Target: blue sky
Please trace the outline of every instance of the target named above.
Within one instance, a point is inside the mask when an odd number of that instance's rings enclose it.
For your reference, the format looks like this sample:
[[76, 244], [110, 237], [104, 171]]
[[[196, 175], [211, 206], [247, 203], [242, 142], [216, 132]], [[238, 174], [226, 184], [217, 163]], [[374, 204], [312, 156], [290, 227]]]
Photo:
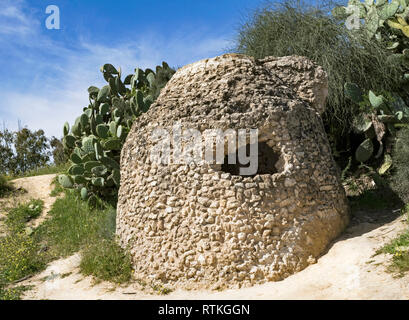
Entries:
[[[247, 12], [264, 4], [262, 0], [111, 0], [0, 0], [0, 125], [3, 121], [8, 129], [16, 129], [18, 121], [32, 129], [44, 129], [47, 135], [61, 136], [62, 126], [65, 121], [73, 122], [88, 103], [87, 88], [91, 85], [101, 86], [104, 82], [98, 68], [105, 63], [111, 63], [122, 68], [124, 74], [131, 73], [136, 66], [143, 68], [154, 67], [164, 61], [175, 67], [179, 67], [192, 62], [224, 53], [232, 46], [231, 41], [238, 26]], [[45, 23], [48, 16], [45, 11], [48, 5], [57, 5], [60, 10], [60, 30], [47, 30]]]

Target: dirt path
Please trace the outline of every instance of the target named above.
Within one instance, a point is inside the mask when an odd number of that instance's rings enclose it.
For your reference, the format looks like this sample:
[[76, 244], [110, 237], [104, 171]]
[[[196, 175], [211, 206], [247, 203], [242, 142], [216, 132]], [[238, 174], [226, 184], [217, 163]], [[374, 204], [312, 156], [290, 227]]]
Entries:
[[[272, 282], [247, 288], [228, 290], [220, 292], [200, 291], [188, 291], [178, 290], [165, 296], [157, 294], [151, 295], [142, 290], [140, 285], [135, 283], [125, 287], [118, 287], [113, 284], [104, 282], [94, 285], [92, 277], [85, 277], [79, 273], [80, 254], [76, 254], [68, 258], [55, 261], [49, 265], [47, 269], [18, 285], [30, 285], [34, 287], [25, 293], [25, 299], [161, 299], [208, 299], [212, 300], [223, 299], [409, 299], [409, 274], [401, 278], [396, 278], [386, 270], [390, 256], [382, 255], [373, 256], [378, 248], [401, 233], [408, 225], [403, 216], [393, 218], [395, 213], [386, 211], [368, 214], [367, 212], [356, 213], [351, 224], [342, 237], [333, 243], [325, 254], [315, 264], [296, 274], [280, 282]], [[45, 206], [43, 213], [40, 217], [34, 221], [33, 226], [40, 224], [45, 218], [55, 199], [49, 195], [52, 189], [51, 182], [55, 175], [33, 177], [18, 179], [13, 182], [16, 188], [24, 188], [28, 192], [18, 196], [14, 201], [26, 201], [32, 198], [43, 199]], [[4, 198], [0, 204], [4, 208]]]
[[[353, 222], [344, 235], [331, 246], [327, 253], [320, 258], [317, 263], [298, 273], [280, 282], [273, 282], [248, 288], [229, 290], [220, 292], [200, 291], [187, 291], [179, 290], [166, 295], [149, 295], [140, 290], [140, 286], [136, 284], [125, 287], [117, 287], [105, 282], [94, 285], [91, 277], [85, 277], [80, 274], [78, 266], [80, 261], [79, 254], [54, 262], [42, 273], [21, 284], [28, 285], [35, 285], [34, 289], [26, 293], [25, 299], [165, 299], [207, 299], [211, 300], [224, 299], [372, 299], [409, 299], [409, 275], [401, 278], [396, 278], [386, 270], [390, 256], [381, 254], [373, 257], [377, 249], [403, 231], [407, 226], [406, 218], [402, 216], [397, 218], [390, 222], [381, 221], [373, 216], [362, 215], [355, 218]], [[380, 219], [391, 216], [393, 212], [384, 212]]]
[[55, 197], [51, 197], [50, 194], [53, 188], [51, 184], [53, 179], [57, 175], [53, 174], [48, 175], [34, 176], [34, 177], [22, 178], [12, 181], [13, 185], [17, 188], [23, 188], [28, 192], [20, 197], [22, 201], [28, 201], [32, 198], [36, 199], [40, 199], [44, 201], [44, 208], [42, 214], [36, 219], [32, 221], [28, 224], [29, 226], [36, 227], [42, 223], [46, 217], [52, 205], [56, 199]]
[[7, 208], [16, 207], [18, 204], [27, 202], [31, 199], [40, 199], [44, 201], [44, 208], [42, 214], [37, 218], [29, 222], [26, 226], [36, 227], [43, 222], [56, 198], [49, 196], [53, 188], [51, 184], [56, 174], [49, 174], [51, 175], [46, 175], [23, 178], [16, 179], [11, 181], [12, 185], [17, 191], [15, 195], [0, 199], [0, 236], [5, 233], [5, 229], [3, 222], [6, 217], [6, 212]]

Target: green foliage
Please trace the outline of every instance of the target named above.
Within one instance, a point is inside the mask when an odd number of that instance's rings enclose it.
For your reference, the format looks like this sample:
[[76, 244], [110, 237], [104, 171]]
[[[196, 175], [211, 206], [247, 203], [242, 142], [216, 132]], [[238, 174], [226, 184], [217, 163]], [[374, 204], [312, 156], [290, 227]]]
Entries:
[[337, 19], [344, 21], [352, 14], [353, 8], [359, 7], [360, 11], [360, 16], [359, 27], [363, 29], [367, 36], [379, 42], [383, 42], [388, 50], [395, 55], [392, 59], [402, 64], [404, 68], [408, 61], [405, 58], [404, 50], [409, 46], [409, 27], [406, 19], [409, 14], [409, 7], [406, 0], [376, 1], [368, 1], [350, 0], [347, 6], [336, 7], [332, 12], [333, 16]]
[[[400, 236], [394, 239], [384, 246], [384, 247], [377, 251], [377, 254], [383, 253], [387, 253], [393, 255], [391, 264], [389, 270], [394, 272], [398, 272], [403, 275], [405, 272], [409, 271], [409, 229], [408, 231], [403, 232]], [[408, 203], [402, 211], [402, 213], [408, 215], [409, 209]]]
[[363, 98], [362, 95], [363, 95], [361, 90], [358, 85], [348, 82], [344, 85], [345, 96], [351, 100], [357, 103], [361, 102]]
[[115, 204], [120, 181], [119, 163], [121, 150], [135, 118], [149, 110], [150, 106], [157, 97], [160, 91], [175, 72], [164, 61], [162, 65], [156, 68], [156, 73], [149, 69], [143, 70], [136, 68], [135, 73], [127, 76], [123, 82], [121, 78], [121, 69], [117, 70], [112, 64], [106, 64], [101, 67], [101, 71], [108, 84], [100, 89], [94, 86], [88, 88], [90, 102], [71, 127], [66, 123], [63, 129], [64, 136], [63, 143], [65, 151], [68, 155], [72, 164], [67, 174], [59, 176], [59, 183], [66, 188], [74, 188], [85, 191], [81, 193], [83, 199], [88, 199], [90, 205], [95, 204], [95, 196]]
[[329, 76], [329, 95], [325, 114], [323, 116], [325, 126], [333, 148], [346, 153], [345, 158], [348, 159], [350, 155], [351, 133], [351, 121], [359, 109], [358, 105], [351, 102], [345, 95], [344, 86], [345, 82], [356, 83], [360, 90], [352, 93], [359, 96], [359, 91], [366, 92], [370, 90], [378, 91], [382, 90], [393, 91], [401, 85], [401, 71], [395, 63], [387, 59], [390, 54], [385, 48], [383, 44], [368, 38], [366, 32], [361, 31], [350, 31], [340, 21], [329, 14], [327, 8], [313, 6], [301, 1], [286, 1], [278, 4], [274, 3], [258, 10], [240, 27], [236, 40], [236, 51], [256, 57], [297, 55], [306, 56], [320, 65], [326, 70]]
[[43, 223], [36, 232], [36, 238], [39, 243], [45, 243], [48, 248], [47, 253], [50, 259], [67, 256], [76, 252], [83, 250], [81, 265], [81, 271], [87, 275], [93, 275], [98, 279], [112, 281], [118, 283], [127, 282], [131, 277], [131, 264], [129, 254], [115, 243], [115, 228], [116, 212], [114, 208], [108, 205], [94, 208], [90, 208], [87, 203], [81, 200], [81, 195], [74, 190], [68, 190], [63, 198], [57, 199], [49, 213], [50, 219]]
[[52, 184], [54, 186], [52, 191], [50, 192], [50, 196], [52, 197], [56, 197], [63, 192], [64, 192], [64, 188], [62, 187], [58, 181], [59, 176], [56, 176], [52, 181], [51, 185]]
[[373, 144], [371, 140], [372, 139], [366, 139], [357, 149], [355, 155], [357, 161], [361, 162], [365, 162], [372, 156], [374, 148]]
[[398, 203], [398, 200], [392, 197], [390, 193], [385, 194], [385, 189], [376, 189], [374, 190], [366, 190], [361, 194], [357, 196], [353, 196], [349, 197], [350, 206], [354, 211], [355, 209], [362, 210], [371, 210], [378, 211], [384, 209], [390, 208]]
[[[67, 163], [69, 159], [70, 153], [65, 150], [63, 145], [62, 140], [55, 137], [52, 137], [50, 141], [50, 145], [53, 150], [52, 153], [54, 161], [55, 166], [60, 166], [65, 164]], [[68, 129], [69, 131], [69, 127], [64, 126], [64, 134]]]
[[0, 172], [5, 174], [9, 173], [13, 173], [16, 166], [15, 153], [13, 149], [14, 147], [15, 136], [13, 132], [12, 132], [7, 129], [3, 129], [3, 131], [0, 131]]
[[33, 237], [23, 232], [18, 232], [4, 237], [0, 237], [0, 292], [7, 283], [15, 281], [40, 270], [44, 267], [44, 261], [38, 253], [39, 249], [39, 245], [33, 238]]
[[160, 284], [150, 284], [151, 288], [156, 292], [161, 295], [166, 295], [170, 294], [173, 290]]
[[[359, 104], [360, 110], [355, 116], [352, 127], [355, 133], [360, 134], [364, 137], [364, 141], [359, 145], [355, 152], [355, 157], [358, 162], [365, 162], [374, 158], [379, 159], [383, 156], [383, 162], [380, 166], [379, 170], [384, 174], [391, 167], [392, 159], [390, 154], [395, 138], [397, 132], [400, 128], [409, 126], [409, 108], [403, 100], [398, 94], [391, 94], [386, 92], [382, 95], [376, 95], [372, 90], [366, 95], [362, 95], [359, 100], [353, 100]], [[374, 142], [379, 145], [376, 155], [374, 152]], [[355, 84], [348, 84], [349, 88]]]
[[122, 283], [127, 282], [131, 279], [132, 273], [132, 268], [131, 259], [128, 253], [121, 248], [113, 239], [104, 239], [100, 242], [91, 244], [84, 249], [80, 266], [81, 272], [86, 275], [92, 275], [101, 280], [110, 281], [117, 283]]
[[6, 223], [9, 229], [15, 231], [23, 231], [26, 223], [33, 219], [37, 218], [42, 212], [44, 204], [42, 200], [35, 199], [31, 199], [28, 203], [21, 204], [17, 207], [10, 210], [7, 215]]
[[93, 243], [98, 243], [103, 239], [111, 239], [115, 232], [115, 221], [116, 213], [114, 208], [109, 206], [102, 208], [90, 208], [86, 202], [82, 201], [79, 194], [74, 190], [68, 190], [64, 197], [57, 199], [49, 213], [49, 217], [36, 231], [36, 235], [41, 243], [46, 243], [49, 248], [47, 251], [52, 257], [64, 257], [74, 253]]
[[18, 207], [10, 210], [7, 215], [6, 224], [8, 231], [6, 236], [0, 236], [0, 300], [17, 300], [26, 288], [22, 287], [7, 288], [8, 285], [43, 269], [46, 263], [44, 257], [40, 252], [40, 245], [33, 237], [33, 233], [31, 229], [25, 227], [26, 222], [37, 217], [41, 213], [43, 206], [43, 201], [34, 199], [26, 204], [19, 205]]
[[72, 188], [73, 186], [73, 181], [71, 177], [63, 174], [58, 176], [58, 181], [60, 185], [64, 188]]
[[10, 191], [12, 190], [12, 186], [9, 184], [8, 180], [4, 175], [0, 174], [0, 198], [2, 197]]
[[14, 171], [19, 173], [28, 171], [36, 168], [45, 166], [50, 159], [50, 155], [47, 150], [49, 147], [48, 140], [45, 136], [43, 130], [33, 131], [33, 132], [26, 128], [24, 128], [16, 133], [16, 136], [14, 145], [16, 152], [16, 161], [17, 165]]
[[[347, 7], [336, 7], [332, 12], [336, 18], [344, 22], [351, 13], [353, 8], [360, 8], [360, 28], [368, 38], [384, 47], [388, 55], [385, 62], [395, 64], [395, 69], [400, 72], [398, 86], [383, 89], [384, 94], [378, 95], [374, 94], [375, 89], [370, 90], [366, 97], [351, 94], [349, 88], [353, 86], [359, 89], [360, 85], [346, 83], [345, 88], [345, 95], [352, 101], [361, 106], [361, 113], [355, 117], [355, 123], [358, 118], [366, 118], [365, 122], [370, 125], [360, 132], [365, 132], [366, 139], [374, 137], [368, 137], [368, 133], [373, 136], [374, 128], [380, 147], [375, 158], [379, 158], [384, 151], [385, 139], [389, 137], [394, 138], [398, 129], [404, 126], [408, 126], [409, 120], [409, 90], [407, 85], [409, 80], [409, 26], [406, 20], [409, 14], [409, 4], [406, 0], [376, 1], [368, 1], [350, 0]], [[392, 159], [387, 152], [379, 170], [384, 173], [391, 167]], [[388, 152], [391, 148], [391, 144], [385, 146]], [[373, 120], [368, 119], [369, 115]]]
[[0, 300], [20, 300], [23, 292], [29, 289], [29, 287], [27, 286], [19, 286], [11, 288], [3, 288], [0, 284]]
[[88, 199], [88, 192], [86, 188], [84, 186], [81, 190], [81, 198], [84, 200]]
[[26, 288], [22, 287], [13, 287], [13, 282], [20, 280], [44, 269], [47, 263], [55, 259], [67, 256], [84, 249], [84, 261], [80, 263], [85, 273], [94, 276], [98, 279], [113, 281], [121, 283], [129, 281], [131, 274], [131, 265], [128, 253], [117, 245], [114, 241], [116, 212], [114, 208], [108, 205], [91, 209], [85, 202], [80, 199], [80, 195], [74, 190], [66, 190], [65, 197], [58, 198], [49, 213], [49, 218], [37, 228], [28, 233], [24, 227], [26, 222], [39, 214], [42, 203], [35, 199], [27, 204], [11, 210], [6, 221], [9, 232], [7, 236], [0, 237], [0, 300], [19, 299], [21, 294]]
[[393, 163], [392, 158], [389, 154], [386, 154], [384, 158], [384, 160], [380, 167], [379, 166], [378, 172], [380, 175], [384, 175], [391, 167]]
[[52, 153], [54, 160], [54, 165], [61, 166], [67, 162], [67, 155], [63, 149], [61, 141], [54, 137], [48, 139], [44, 134], [43, 130], [32, 131], [26, 128], [14, 132], [4, 129], [0, 132], [0, 172], [10, 175], [17, 176], [26, 176], [30, 172], [34, 172], [40, 170], [45, 167], [49, 167], [49, 164]]
[[400, 197], [405, 203], [409, 203], [409, 129], [404, 127], [397, 135], [397, 140], [393, 149], [392, 157], [393, 159], [393, 174], [391, 180], [391, 187]]
[[[386, 1], [378, 3], [368, 2], [361, 2], [357, 0], [350, 0], [347, 7], [360, 6], [361, 10], [361, 19], [362, 23], [360, 27], [364, 28], [369, 38], [372, 38], [386, 47], [390, 54], [388, 60], [396, 65], [404, 71], [401, 78], [403, 82], [407, 82], [408, 78], [409, 64], [409, 26], [406, 20], [409, 14], [409, 7], [406, 0], [398, 0]], [[345, 20], [345, 16], [338, 16], [339, 19]], [[407, 89], [401, 87], [407, 95]]]

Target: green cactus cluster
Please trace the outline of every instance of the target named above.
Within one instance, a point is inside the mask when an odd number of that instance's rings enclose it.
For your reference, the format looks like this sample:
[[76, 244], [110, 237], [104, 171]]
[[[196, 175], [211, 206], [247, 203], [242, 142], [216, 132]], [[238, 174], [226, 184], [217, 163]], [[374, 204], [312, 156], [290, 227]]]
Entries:
[[[384, 160], [379, 169], [379, 173], [383, 174], [391, 167], [392, 161], [390, 154], [397, 131], [403, 127], [409, 127], [409, 107], [399, 94], [386, 92], [383, 94], [376, 95], [372, 90], [367, 94], [363, 94], [359, 87], [355, 84], [351, 83], [345, 83], [345, 96], [355, 103], [359, 104], [361, 112], [355, 118], [353, 122], [354, 131], [359, 134], [363, 134], [365, 138], [356, 150], [355, 155], [356, 161], [364, 163], [374, 157], [378, 160], [383, 155]], [[375, 154], [375, 147], [373, 142], [376, 138], [379, 144], [378, 150]]]
[[[385, 174], [392, 165], [391, 150], [398, 130], [409, 125], [409, 89], [408, 85], [409, 79], [409, 0], [349, 0], [348, 6], [339, 6], [333, 9], [332, 14], [335, 18], [346, 21], [351, 16], [353, 12], [359, 10], [360, 28], [353, 31], [383, 44], [389, 55], [387, 59], [395, 65], [397, 71], [402, 73], [399, 92], [384, 92], [378, 95], [371, 91], [365, 94], [355, 83], [345, 83], [344, 92], [347, 98], [360, 106], [361, 112], [354, 117], [353, 126], [355, 132], [363, 135], [364, 139], [355, 151], [355, 159], [362, 163], [376, 159], [383, 160], [379, 167], [378, 173]], [[374, 145], [377, 140], [379, 148]]]
[[337, 19], [346, 20], [351, 16], [355, 9], [359, 10], [360, 18], [363, 22], [360, 26], [369, 38], [373, 38], [378, 41], [383, 43], [385, 47], [391, 54], [389, 58], [401, 68], [404, 70], [403, 81], [409, 80], [409, 25], [407, 21], [409, 14], [409, 0], [376, 0], [378, 1], [370, 0], [361, 1], [359, 0], [349, 0], [348, 6], [338, 6], [333, 9], [332, 14]]
[[72, 164], [67, 173], [59, 176], [58, 181], [65, 188], [75, 188], [79, 190], [82, 198], [91, 204], [96, 202], [96, 197], [101, 197], [105, 199], [116, 200], [120, 182], [120, 152], [133, 123], [138, 116], [148, 111], [151, 105], [158, 96], [160, 91], [171, 78], [175, 71], [164, 62], [156, 68], [156, 73], [150, 69], [143, 70], [136, 68], [134, 73], [125, 77], [124, 81], [121, 80], [121, 69], [116, 69], [112, 64], [106, 64], [100, 68], [107, 85], [100, 88], [94, 86], [88, 87], [89, 105], [83, 109], [83, 113], [75, 120], [74, 124], [70, 127], [69, 123], [65, 123], [63, 129], [64, 136], [63, 141], [64, 148], [71, 153], [70, 159]]
[[378, 39], [382, 36], [383, 28], [387, 24], [393, 23], [402, 24], [403, 27], [407, 25], [405, 20], [409, 13], [409, 0], [367, 0], [363, 1], [359, 0], [349, 0], [347, 6], [337, 6], [332, 11], [332, 15], [336, 18], [343, 20], [347, 19], [350, 16], [357, 11], [359, 12], [359, 18], [364, 20], [364, 25], [365, 30], [370, 37], [375, 37]]

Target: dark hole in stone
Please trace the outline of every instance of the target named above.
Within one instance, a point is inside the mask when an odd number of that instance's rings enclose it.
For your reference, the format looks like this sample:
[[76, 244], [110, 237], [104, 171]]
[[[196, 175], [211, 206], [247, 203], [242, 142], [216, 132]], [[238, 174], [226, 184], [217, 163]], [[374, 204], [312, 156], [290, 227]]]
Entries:
[[[273, 174], [278, 173], [281, 169], [279, 163], [280, 155], [270, 147], [268, 146], [266, 142], [258, 142], [258, 167], [256, 175], [267, 174]], [[225, 156], [224, 161], [221, 167], [222, 171], [233, 175], [240, 176], [240, 168], [244, 168], [249, 167], [249, 163], [244, 165], [240, 163], [238, 155], [238, 150], [236, 150], [235, 159], [236, 157], [236, 164], [229, 164], [228, 162], [229, 158], [228, 155]], [[250, 144], [246, 144], [246, 152], [247, 156], [250, 156]]]

